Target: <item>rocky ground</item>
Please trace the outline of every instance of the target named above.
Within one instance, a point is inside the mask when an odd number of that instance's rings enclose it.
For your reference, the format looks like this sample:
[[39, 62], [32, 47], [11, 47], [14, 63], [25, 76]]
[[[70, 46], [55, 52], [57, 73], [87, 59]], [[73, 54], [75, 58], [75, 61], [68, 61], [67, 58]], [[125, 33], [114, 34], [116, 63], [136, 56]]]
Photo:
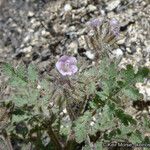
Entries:
[[[86, 30], [85, 26], [86, 22], [93, 18], [101, 16], [118, 19], [121, 25], [120, 31], [122, 36], [118, 42], [118, 48], [113, 50], [114, 55], [123, 57], [120, 65], [123, 66], [126, 64], [131, 63], [136, 67], [141, 66], [145, 66], [150, 67], [150, 4], [149, 0], [0, 0], [0, 62], [10, 62], [16, 65], [23, 61], [25, 64], [36, 63], [39, 69], [42, 73], [52, 68], [57, 57], [62, 54], [69, 53], [75, 56], [79, 55], [88, 61], [94, 59], [94, 54], [86, 48], [85, 42], [83, 36]], [[144, 83], [138, 83], [137, 85], [140, 89], [141, 93], [144, 93], [144, 100], [150, 100], [150, 82], [147, 78]], [[5, 77], [0, 73], [0, 91], [4, 90], [2, 87]]]

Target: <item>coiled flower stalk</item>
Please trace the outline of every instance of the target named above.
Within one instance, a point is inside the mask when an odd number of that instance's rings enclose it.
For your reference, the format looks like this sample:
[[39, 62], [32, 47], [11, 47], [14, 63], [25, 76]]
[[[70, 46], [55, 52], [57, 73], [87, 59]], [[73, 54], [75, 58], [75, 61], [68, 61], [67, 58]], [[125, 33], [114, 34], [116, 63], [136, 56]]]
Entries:
[[112, 51], [112, 46], [114, 47], [119, 35], [120, 27], [119, 22], [114, 18], [110, 20], [109, 20], [105, 18], [95, 18], [97, 19], [93, 19], [88, 22], [87, 23], [87, 35], [85, 35], [85, 39], [87, 47], [87, 49], [91, 50], [95, 52], [95, 56], [96, 60], [97, 61], [101, 60], [103, 57], [108, 56], [108, 58], [110, 53], [111, 55]]

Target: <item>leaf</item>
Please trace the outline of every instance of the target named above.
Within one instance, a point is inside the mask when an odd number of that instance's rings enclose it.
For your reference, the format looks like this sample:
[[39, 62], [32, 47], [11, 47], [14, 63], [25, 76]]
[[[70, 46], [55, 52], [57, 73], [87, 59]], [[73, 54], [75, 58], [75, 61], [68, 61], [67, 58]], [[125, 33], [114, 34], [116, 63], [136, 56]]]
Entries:
[[141, 131], [140, 133], [137, 129], [134, 133], [133, 132], [129, 139], [133, 144], [139, 143], [138, 144], [142, 142], [142, 136]]
[[5, 63], [3, 66], [3, 70], [6, 75], [10, 77], [9, 81], [11, 85], [16, 87], [19, 86], [25, 86], [27, 84], [25, 78], [25, 68], [23, 67], [22, 66], [16, 69], [14, 69], [12, 65]]
[[96, 150], [104, 150], [102, 142], [99, 142], [99, 141], [95, 143]]
[[130, 124], [136, 125], [136, 121], [132, 118], [133, 117], [127, 114], [125, 114], [123, 110], [119, 108], [120, 109], [116, 109], [115, 112], [115, 114], [125, 126], [128, 126]]
[[17, 95], [12, 97], [12, 101], [14, 102], [15, 106], [20, 107], [24, 106], [24, 105], [28, 104], [28, 100], [27, 97], [22, 97], [21, 95]]
[[133, 132], [134, 131], [134, 127], [130, 126], [126, 126], [122, 125], [120, 128], [121, 132], [122, 135], [126, 135]]
[[26, 82], [17, 76], [13, 76], [15, 77], [10, 78], [9, 83], [10, 81], [10, 85], [18, 88], [26, 86], [28, 84]]
[[133, 87], [134, 88], [126, 88], [121, 91], [132, 100], [137, 101], [135, 100], [139, 100], [138, 99], [141, 95], [139, 92], [139, 90]]
[[28, 68], [28, 77], [29, 81], [35, 82], [38, 78], [38, 73], [36, 67], [34, 65], [30, 64]]
[[26, 76], [26, 69], [24, 65], [20, 65], [16, 70], [15, 73], [16, 71], [17, 76], [21, 78], [23, 80], [25, 80]]
[[28, 104], [31, 105], [35, 105], [37, 103], [38, 99], [38, 98], [40, 94], [38, 90], [39, 89], [31, 89], [29, 93], [29, 97]]
[[91, 113], [89, 112], [85, 112], [85, 113], [82, 117], [78, 118], [78, 119], [75, 123], [76, 126], [74, 128], [75, 134], [75, 138], [78, 143], [79, 143], [83, 142], [86, 138], [89, 131], [88, 130], [89, 125], [91, 118]]
[[28, 115], [24, 114], [22, 115], [13, 115], [12, 118], [12, 123], [17, 123], [18, 125], [18, 123], [26, 120], [30, 118]]
[[89, 145], [85, 145], [82, 149], [83, 150], [91, 150], [90, 146]]
[[14, 69], [12, 65], [7, 63], [4, 63], [3, 68], [4, 73], [8, 76], [11, 77], [14, 73]]

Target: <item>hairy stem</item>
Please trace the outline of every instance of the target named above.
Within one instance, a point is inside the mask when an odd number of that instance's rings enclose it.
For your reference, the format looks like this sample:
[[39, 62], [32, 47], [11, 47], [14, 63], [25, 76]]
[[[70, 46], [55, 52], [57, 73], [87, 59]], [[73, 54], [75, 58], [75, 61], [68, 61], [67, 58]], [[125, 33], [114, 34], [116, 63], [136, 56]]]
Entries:
[[55, 146], [57, 150], [62, 150], [63, 148], [63, 147], [59, 140], [57, 136], [53, 130], [50, 124], [48, 127], [48, 134], [50, 138], [54, 144], [54, 146]]

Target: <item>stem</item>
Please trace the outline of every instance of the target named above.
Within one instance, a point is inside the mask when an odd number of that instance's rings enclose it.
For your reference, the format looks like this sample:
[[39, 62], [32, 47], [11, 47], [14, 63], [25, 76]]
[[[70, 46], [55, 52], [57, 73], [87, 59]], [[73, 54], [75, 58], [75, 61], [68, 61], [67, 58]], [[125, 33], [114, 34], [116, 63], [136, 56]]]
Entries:
[[91, 150], [95, 149], [94, 148], [92, 143], [91, 143], [89, 135], [87, 135], [87, 141], [89, 145]]
[[9, 136], [8, 138], [7, 136], [6, 141], [10, 150], [14, 150], [13, 149]]
[[62, 150], [63, 148], [63, 147], [59, 140], [57, 136], [53, 130], [50, 124], [48, 127], [48, 134], [50, 138], [56, 147], [57, 150]]
[[[55, 133], [52, 128], [51, 123], [47, 122], [47, 123], [42, 125], [46, 128], [47, 128], [48, 132], [48, 134], [53, 143], [56, 147], [56, 150], [63, 150], [63, 146], [59, 140], [59, 139]], [[48, 124], [48, 125], [47, 126], [47, 124]]]
[[68, 136], [65, 146], [63, 150], [74, 150], [74, 147], [75, 149], [77, 144], [74, 139], [74, 134], [72, 129], [70, 133]]

